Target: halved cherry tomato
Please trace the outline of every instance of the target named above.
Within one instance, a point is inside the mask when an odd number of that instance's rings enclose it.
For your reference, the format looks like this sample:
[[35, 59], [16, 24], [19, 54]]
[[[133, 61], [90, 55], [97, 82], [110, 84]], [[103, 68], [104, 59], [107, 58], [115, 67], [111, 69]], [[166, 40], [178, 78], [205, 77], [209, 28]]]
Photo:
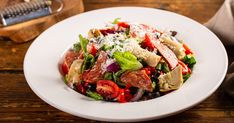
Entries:
[[184, 50], [185, 48], [185, 52], [186, 56], [188, 54], [193, 54], [193, 53], [189, 47], [185, 44], [183, 44]]
[[120, 27], [129, 28], [131, 26], [125, 22], [119, 22], [118, 25]]
[[104, 97], [110, 99], [116, 98], [119, 94], [119, 88], [116, 83], [112, 82], [114, 81], [106, 80], [100, 80], [97, 82], [97, 86], [96, 89], [97, 93], [98, 93]]
[[187, 73], [191, 73], [190, 67], [189, 69], [188, 66], [181, 61], [179, 60], [178, 62], [180, 66], [181, 64], [182, 70], [182, 74], [185, 75]]

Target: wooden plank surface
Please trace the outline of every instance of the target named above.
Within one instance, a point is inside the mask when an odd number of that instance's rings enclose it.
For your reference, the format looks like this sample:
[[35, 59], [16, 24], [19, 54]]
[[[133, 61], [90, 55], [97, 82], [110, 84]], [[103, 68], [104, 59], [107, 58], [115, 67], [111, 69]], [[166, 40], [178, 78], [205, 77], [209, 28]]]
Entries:
[[[92, 123], [97, 121], [89, 120], [73, 116], [69, 114], [60, 111], [50, 106], [43, 101], [34, 94], [27, 84], [27, 83], [23, 74], [23, 62], [24, 56], [31, 42], [26, 43], [22, 44], [17, 44], [13, 43], [7, 39], [0, 38], [0, 107], [0, 122], [75, 122], [84, 123], [88, 122]], [[141, 6], [157, 8], [163, 9], [175, 12], [192, 18], [201, 23], [206, 22], [209, 18], [213, 16], [223, 2], [223, 0], [123, 0], [104, 0], [100, 1], [96, 0], [84, 0], [85, 11], [87, 11], [100, 8], [118, 6]], [[221, 86], [218, 90], [207, 99], [198, 105], [186, 111], [176, 115], [162, 119], [148, 122], [173, 123], [234, 123], [234, 99], [225, 94]], [[234, 49], [231, 47], [226, 47], [229, 55], [229, 61], [234, 61]]]

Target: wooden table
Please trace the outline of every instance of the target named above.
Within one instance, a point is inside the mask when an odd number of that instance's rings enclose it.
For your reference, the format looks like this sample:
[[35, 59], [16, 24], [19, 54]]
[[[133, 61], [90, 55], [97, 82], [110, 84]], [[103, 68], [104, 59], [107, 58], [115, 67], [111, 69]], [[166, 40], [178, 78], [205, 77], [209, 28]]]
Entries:
[[[52, 107], [37, 97], [34, 93], [29, 87], [25, 79], [23, 72], [23, 64], [24, 56], [28, 48], [32, 42], [21, 44], [16, 44], [6, 39], [0, 39], [0, 122], [74, 122], [96, 122], [93, 121], [77, 117], [71, 115], [58, 110]], [[150, 7], [163, 9], [171, 11], [187, 16], [196, 20], [201, 23], [206, 22], [209, 18], [213, 16], [223, 2], [223, 0], [146, 0], [142, 1], [138, 0], [104, 0], [100, 1], [96, 0], [85, 0], [84, 3], [86, 12], [87, 11], [100, 8], [116, 6], [131, 6], [129, 5]], [[173, 116], [158, 120], [149, 122], [178, 123], [186, 123], [190, 122], [195, 123], [234, 123], [234, 99], [225, 94], [221, 86], [217, 91], [204, 101], [198, 105], [182, 113]], [[230, 62], [234, 60], [234, 51], [231, 47], [227, 47]]]

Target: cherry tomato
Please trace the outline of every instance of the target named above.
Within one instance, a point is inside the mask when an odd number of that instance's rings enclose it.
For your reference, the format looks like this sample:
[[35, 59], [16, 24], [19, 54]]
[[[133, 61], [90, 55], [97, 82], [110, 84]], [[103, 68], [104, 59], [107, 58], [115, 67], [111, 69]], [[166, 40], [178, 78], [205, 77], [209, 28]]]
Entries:
[[188, 66], [181, 61], [179, 60], [178, 62], [180, 66], [181, 64], [182, 70], [182, 74], [185, 75], [187, 73], [191, 73], [190, 67], [189, 69]]
[[130, 26], [130, 25], [124, 22], [119, 22], [118, 25], [120, 27], [129, 28]]
[[189, 47], [185, 44], [183, 44], [184, 50], [185, 48], [185, 52], [186, 56], [188, 54], [193, 54], [193, 53]]
[[119, 94], [119, 88], [116, 83], [112, 82], [114, 81], [106, 80], [99, 80], [97, 83], [96, 91], [101, 95], [104, 97], [111, 99], [116, 98]]

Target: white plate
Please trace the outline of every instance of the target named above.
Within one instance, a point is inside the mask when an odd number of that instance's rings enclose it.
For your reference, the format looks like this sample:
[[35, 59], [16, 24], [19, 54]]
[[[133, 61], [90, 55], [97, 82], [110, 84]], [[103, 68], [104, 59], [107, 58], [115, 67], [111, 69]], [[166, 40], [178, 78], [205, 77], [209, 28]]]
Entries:
[[[186, 17], [170, 12], [150, 8], [130, 7], [118, 7], [116, 8], [111, 8], [95, 10], [74, 16], [59, 23], [53, 26], [41, 34], [32, 44], [28, 50], [24, 60], [24, 73], [27, 81], [32, 90], [43, 100], [52, 106], [63, 111], [77, 116], [95, 120], [108, 121], [116, 121], [120, 122], [139, 121], [162, 118], [185, 110], [197, 104], [205, 99], [217, 89], [223, 80], [227, 70], [228, 61], [226, 52], [224, 47], [218, 38], [206, 28], [200, 24]], [[146, 101], [122, 104], [109, 102], [93, 101], [69, 88], [63, 83], [58, 68], [58, 62], [63, 54], [72, 44], [78, 40], [78, 34], [87, 35], [88, 29], [103, 27], [106, 22], [113, 20], [118, 17], [131, 22], [136, 22], [153, 25], [162, 29], [178, 30], [178, 37], [188, 44], [195, 53], [197, 60], [197, 64], [195, 65], [194, 72], [187, 82], [178, 90], [164, 96], [154, 99]]]

